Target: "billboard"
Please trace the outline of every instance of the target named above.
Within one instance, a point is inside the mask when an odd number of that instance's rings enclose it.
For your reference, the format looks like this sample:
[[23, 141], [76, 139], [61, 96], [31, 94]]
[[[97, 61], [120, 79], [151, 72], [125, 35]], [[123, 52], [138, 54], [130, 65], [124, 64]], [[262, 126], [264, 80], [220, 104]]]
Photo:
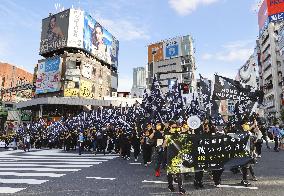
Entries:
[[264, 0], [259, 10], [258, 15], [258, 21], [260, 34], [262, 34], [263, 30], [267, 28], [269, 23], [271, 22], [275, 22], [284, 20], [284, 1], [282, 0]]
[[68, 89], [64, 89], [64, 97], [78, 97], [79, 95], [79, 89], [75, 88], [66, 88]]
[[153, 56], [152, 52], [155, 51], [156, 51], [156, 55], [155, 53], [154, 58], [155, 62], [158, 62], [164, 60], [164, 56], [163, 43], [161, 42], [154, 44], [148, 46], [148, 63], [152, 63], [153, 61]]
[[174, 58], [180, 56], [180, 46], [181, 38], [171, 38], [173, 39], [165, 40], [164, 43], [164, 47], [163, 45], [164, 49], [165, 59], [169, 59]]
[[91, 98], [93, 97], [92, 88], [93, 85], [92, 82], [85, 80], [80, 80], [80, 88], [79, 93], [80, 97]]
[[191, 37], [188, 34], [187, 36], [183, 36], [181, 39], [181, 56], [187, 56], [191, 55], [193, 49]]
[[40, 94], [44, 93], [53, 92], [59, 91], [61, 87], [61, 71], [62, 65], [61, 67], [62, 62], [60, 57], [56, 56], [57, 57], [48, 58], [38, 64], [38, 69], [36, 83], [36, 94]]
[[44, 55], [44, 54], [68, 47], [82, 49], [93, 55], [99, 59], [117, 68], [118, 62], [119, 41], [101, 25], [87, 13], [83, 11], [74, 9], [69, 9], [54, 15], [49, 16], [49, 17], [42, 20], [42, 28], [40, 48], [40, 55]]
[[66, 10], [64, 11], [59, 13], [51, 16], [42, 20], [42, 30], [41, 35], [40, 50], [40, 54], [42, 54], [50, 52], [67, 46], [68, 34], [68, 30], [69, 20], [70, 10]]
[[109, 64], [111, 64], [111, 56], [113, 37], [110, 33], [88, 14], [86, 12], [84, 15], [84, 20], [83, 41], [83, 48], [90, 53], [94, 55], [98, 58], [108, 63]]

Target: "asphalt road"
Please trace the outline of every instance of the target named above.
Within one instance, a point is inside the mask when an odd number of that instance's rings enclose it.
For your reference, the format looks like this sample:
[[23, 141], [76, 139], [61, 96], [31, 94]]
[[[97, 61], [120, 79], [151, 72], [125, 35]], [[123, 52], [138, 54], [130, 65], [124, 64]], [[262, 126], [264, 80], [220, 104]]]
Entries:
[[[107, 196], [115, 195], [120, 196], [173, 195], [180, 195], [177, 193], [168, 192], [165, 172], [163, 170], [160, 178], [155, 177], [153, 167], [145, 168], [139, 161], [136, 164], [133, 159], [127, 161], [112, 155], [99, 155], [85, 154], [79, 157], [77, 154], [67, 153], [57, 150], [41, 150], [28, 153], [24, 153], [20, 151], [0, 151], [0, 192], [7, 192], [2, 195], [15, 195], [24, 196], [33, 195], [50, 196], [69, 195], [76, 196], [80, 195]], [[253, 183], [250, 187], [243, 187], [238, 184], [241, 180], [241, 174], [234, 175], [230, 172], [224, 172], [222, 176], [222, 188], [215, 188], [212, 181], [207, 174], [204, 178], [205, 187], [196, 191], [193, 186], [193, 179], [186, 181], [184, 187], [187, 191], [187, 195], [199, 196], [208, 196], [212, 195], [225, 196], [229, 195], [234, 196], [247, 195], [268, 196], [280, 196], [284, 195], [284, 151], [276, 152], [263, 148], [263, 155], [255, 166], [255, 171], [258, 181]], [[12, 194], [7, 194], [8, 191], [16, 192]]]

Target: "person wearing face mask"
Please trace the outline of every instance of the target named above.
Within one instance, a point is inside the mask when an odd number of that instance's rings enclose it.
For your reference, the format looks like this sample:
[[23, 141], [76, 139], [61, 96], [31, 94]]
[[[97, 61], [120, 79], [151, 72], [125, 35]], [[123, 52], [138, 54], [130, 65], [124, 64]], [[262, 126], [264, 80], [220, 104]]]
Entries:
[[152, 140], [154, 140], [154, 144], [157, 156], [155, 162], [155, 176], [158, 177], [160, 176], [160, 167], [163, 160], [163, 151], [164, 153], [162, 146], [164, 139], [164, 135], [161, 122], [156, 124], [156, 128], [153, 132], [149, 137]]

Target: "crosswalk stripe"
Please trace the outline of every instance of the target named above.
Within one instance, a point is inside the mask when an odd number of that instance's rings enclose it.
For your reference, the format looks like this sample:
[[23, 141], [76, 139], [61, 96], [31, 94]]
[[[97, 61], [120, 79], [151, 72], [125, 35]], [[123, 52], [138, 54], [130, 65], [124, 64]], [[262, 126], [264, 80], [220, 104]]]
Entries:
[[0, 160], [17, 159], [58, 159], [75, 160], [87, 160], [100, 159], [111, 160], [116, 158], [118, 157], [85, 157], [87, 158], [81, 157], [58, 157], [52, 156], [54, 157], [38, 156], [15, 156], [11, 157], [0, 157]]
[[0, 187], [0, 194], [11, 194], [16, 193], [25, 189], [27, 188], [18, 188], [4, 187]]
[[56, 178], [64, 176], [65, 174], [48, 173], [29, 173], [13, 172], [0, 172], [0, 176], [12, 176], [27, 177], [51, 177]]
[[96, 161], [103, 162], [109, 161], [110, 160], [106, 160], [98, 159], [99, 160], [93, 159], [88, 159], [80, 160], [76, 159], [78, 160], [68, 159], [46, 159], [48, 158], [42, 159], [24, 159], [17, 158], [13, 159], [5, 160], [0, 160], [0, 162], [13, 161], [50, 161], [48, 160], [53, 161], [64, 161], [62, 162], [66, 161], [79, 162], [85, 162], [87, 161], [92, 162]]
[[49, 168], [0, 168], [0, 171], [32, 171], [47, 172], [70, 172], [79, 171], [82, 169], [65, 169]]
[[4, 161], [0, 164], [26, 164], [30, 163], [31, 164], [73, 164], [78, 165], [80, 164], [85, 165], [94, 164], [98, 164], [102, 163], [101, 161], [91, 162], [92, 161], [86, 162], [70, 162], [54, 161]]
[[[0, 167], [28, 167], [26, 166], [31, 167], [56, 167], [54, 168], [60, 167], [58, 168], [65, 167], [63, 168], [67, 167], [65, 168], [72, 167], [76, 168], [85, 167], [90, 167], [93, 165], [48, 165], [32, 164], [26, 164], [19, 163], [15, 164], [0, 164]], [[100, 163], [97, 163], [94, 165], [98, 164]]]
[[0, 183], [16, 184], [41, 184], [46, 182], [49, 180], [45, 180], [29, 179], [1, 179], [0, 177]]

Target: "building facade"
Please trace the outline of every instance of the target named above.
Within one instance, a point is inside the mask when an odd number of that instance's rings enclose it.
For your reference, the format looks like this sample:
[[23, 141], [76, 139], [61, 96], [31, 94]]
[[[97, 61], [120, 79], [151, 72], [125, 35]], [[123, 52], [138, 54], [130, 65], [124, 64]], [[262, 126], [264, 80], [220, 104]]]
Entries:
[[188, 35], [186, 36], [177, 37], [165, 40], [152, 44], [148, 46], [148, 62], [147, 83], [148, 89], [151, 85], [155, 75], [160, 83], [161, 89], [164, 93], [169, 92], [169, 88], [173, 82], [177, 81], [178, 84], [184, 86], [181, 88], [186, 87], [184, 93], [188, 93], [196, 90], [196, 85], [195, 72], [196, 68], [194, 54], [193, 40], [191, 36]]
[[144, 90], [146, 89], [146, 71], [145, 67], [138, 67], [133, 69], [133, 85], [131, 91], [131, 96], [134, 97], [143, 97]]
[[[22, 68], [6, 63], [1, 63], [0, 61], [0, 68], [1, 66], [0, 75], [0, 80], [1, 90], [6, 89], [10, 89], [27, 84], [32, 84], [33, 80], [33, 74], [27, 71]], [[13, 91], [9, 92], [5, 92], [1, 93], [1, 101], [6, 102], [17, 102], [29, 99], [31, 99], [33, 95], [32, 96], [32, 91], [31, 89], [29, 90]]]

